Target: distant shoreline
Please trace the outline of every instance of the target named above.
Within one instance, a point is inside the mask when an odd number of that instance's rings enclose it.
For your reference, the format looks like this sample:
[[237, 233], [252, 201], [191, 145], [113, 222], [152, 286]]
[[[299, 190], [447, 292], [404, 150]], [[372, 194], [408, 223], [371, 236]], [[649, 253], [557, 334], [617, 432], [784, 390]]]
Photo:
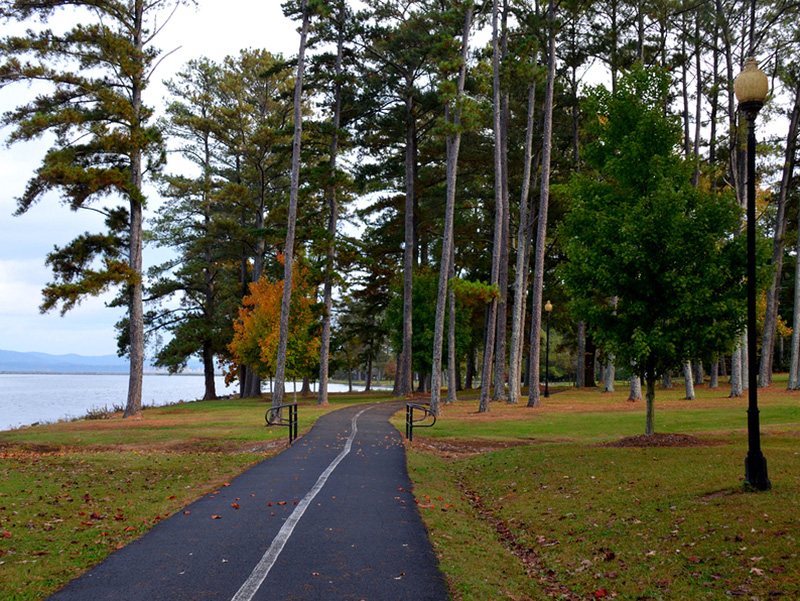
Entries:
[[[96, 371], [91, 372], [75, 371], [32, 371], [10, 370], [0, 370], [0, 375], [123, 375], [127, 376], [130, 372], [124, 372], [104, 371], [100, 372]], [[195, 373], [191, 372], [187, 373], [171, 374], [164, 372], [144, 372], [143, 375], [148, 376], [192, 376], [196, 377], [205, 375], [202, 373]], [[215, 376], [224, 375], [215, 372]]]

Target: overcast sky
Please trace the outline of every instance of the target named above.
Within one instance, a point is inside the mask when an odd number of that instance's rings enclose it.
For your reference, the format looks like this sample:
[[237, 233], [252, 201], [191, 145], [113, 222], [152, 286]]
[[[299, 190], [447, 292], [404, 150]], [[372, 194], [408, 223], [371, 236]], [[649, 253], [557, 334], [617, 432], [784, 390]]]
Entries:
[[[59, 203], [57, 197], [47, 198], [21, 216], [12, 216], [16, 206], [15, 198], [23, 192], [28, 179], [39, 164], [47, 145], [33, 143], [0, 148], [0, 350], [36, 351], [54, 354], [106, 355], [117, 352], [114, 325], [121, 313], [105, 307], [106, 298], [88, 300], [62, 317], [57, 312], [40, 315], [38, 308], [41, 302], [41, 289], [51, 278], [50, 270], [43, 263], [54, 245], [63, 245], [85, 231], [102, 232], [102, 216], [88, 211], [73, 212]], [[155, 77], [159, 81], [170, 77], [190, 59], [205, 56], [218, 61], [245, 48], [262, 48], [287, 55], [297, 54], [299, 43], [298, 25], [283, 16], [279, 0], [199, 0], [199, 7], [182, 7], [155, 41], [165, 53], [176, 48], [160, 65]], [[0, 113], [26, 101], [32, 92], [22, 85], [0, 90]], [[161, 85], [154, 85], [146, 93], [146, 103], [161, 108]], [[154, 249], [145, 248], [144, 260], [147, 265], [158, 262]], [[4, 143], [9, 133], [7, 129], [0, 129], [0, 138]], [[151, 198], [151, 207], [158, 201]]]

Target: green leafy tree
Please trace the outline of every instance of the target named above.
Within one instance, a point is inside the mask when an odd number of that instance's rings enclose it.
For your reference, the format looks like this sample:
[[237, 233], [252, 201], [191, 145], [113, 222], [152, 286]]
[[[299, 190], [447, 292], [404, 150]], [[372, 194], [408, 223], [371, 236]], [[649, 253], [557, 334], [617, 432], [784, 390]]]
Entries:
[[[0, 89], [18, 83], [37, 83], [43, 90], [28, 102], [4, 114], [1, 124], [12, 127], [9, 143], [23, 142], [49, 136], [52, 144], [18, 202], [17, 214], [23, 214], [52, 190], [61, 191], [62, 201], [73, 210], [94, 209], [106, 214], [107, 233], [81, 235], [63, 248], [57, 248], [46, 258], [55, 278], [44, 290], [43, 312], [60, 305], [63, 314], [85, 298], [121, 285], [126, 294], [129, 330], [126, 334], [130, 359], [130, 376], [125, 416], [140, 415], [144, 346], [142, 290], [142, 218], [145, 201], [142, 189], [145, 172], [156, 173], [164, 156], [160, 129], [151, 123], [152, 110], [144, 105], [142, 97], [160, 52], [150, 44], [163, 23], [156, 21], [161, 13], [182, 0], [104, 0], [3, 0], [0, 4], [0, 20], [33, 25], [22, 35], [9, 35], [0, 40]], [[39, 24], [62, 12], [68, 12], [76, 24], [58, 31]], [[112, 199], [120, 204], [101, 209], [94, 206], [101, 199]]]
[[165, 85], [173, 98], [167, 108], [166, 130], [178, 144], [179, 153], [196, 167], [194, 175], [166, 175], [161, 193], [166, 199], [152, 225], [149, 237], [158, 246], [175, 248], [177, 256], [151, 269], [149, 275], [152, 281], [147, 290], [149, 310], [144, 316], [148, 330], [167, 331], [171, 335], [168, 341], [157, 349], [154, 362], [174, 372], [181, 371], [194, 354], [203, 360], [205, 383], [204, 399], [216, 399], [214, 360], [216, 355], [227, 352], [227, 345], [233, 333], [231, 324], [239, 303], [236, 245], [228, 239], [225, 206], [219, 199], [220, 178], [215, 174], [219, 166], [220, 145], [214, 138], [216, 124], [213, 118], [216, 107], [219, 67], [206, 59], [188, 62], [183, 71]]
[[636, 66], [620, 80], [614, 94], [602, 88], [593, 89], [586, 107], [591, 141], [584, 150], [588, 169], [574, 177], [567, 191], [573, 205], [560, 230], [569, 262], [561, 272], [573, 298], [572, 307], [577, 317], [584, 320], [599, 344], [621, 364], [629, 365], [647, 384], [646, 434], [654, 432], [653, 413], [656, 379], [669, 369], [688, 360], [708, 360], [731, 350], [744, 325], [746, 307], [744, 238], [732, 235], [740, 226], [741, 211], [732, 196], [714, 194], [692, 186], [694, 164], [678, 154], [681, 137], [679, 122], [665, 113], [670, 78], [664, 71]]
[[[277, 370], [279, 347], [281, 306], [284, 287], [284, 281], [272, 281], [266, 277], [250, 285], [250, 294], [243, 299], [238, 318], [233, 324], [234, 336], [228, 347], [236, 362], [250, 365], [263, 377], [273, 376]], [[308, 285], [306, 268], [295, 262], [291, 294], [291, 316], [285, 361], [287, 375], [291, 377], [311, 376], [318, 367], [319, 351], [319, 325], [314, 310], [315, 306], [314, 291]]]

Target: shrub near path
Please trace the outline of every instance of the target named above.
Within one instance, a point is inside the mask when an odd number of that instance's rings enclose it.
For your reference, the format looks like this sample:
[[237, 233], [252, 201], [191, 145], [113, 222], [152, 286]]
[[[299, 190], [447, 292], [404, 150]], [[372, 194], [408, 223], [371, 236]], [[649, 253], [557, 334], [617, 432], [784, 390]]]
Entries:
[[[142, 420], [122, 420], [118, 415], [111, 420], [66, 422], [0, 433], [0, 597], [5, 601], [42, 599], [117, 549], [140, 536], [155, 524], [205, 494], [211, 494], [247, 468], [286, 446], [286, 428], [265, 428], [263, 417], [269, 403], [251, 399], [198, 402], [146, 409]], [[318, 408], [313, 401], [303, 401], [299, 409], [300, 431], [308, 430], [319, 415], [354, 403], [388, 398], [384, 395], [358, 396], [331, 395], [329, 407]]]
[[[759, 393], [762, 415], [762, 442], [774, 488], [767, 493], [745, 493], [742, 486], [746, 448], [746, 399], [723, 399], [723, 390], [698, 389], [698, 401], [681, 401], [679, 391], [659, 391], [655, 431], [673, 435], [673, 444], [699, 439], [705, 446], [622, 447], [615, 442], [643, 432], [644, 403], [625, 403], [625, 394], [607, 395], [592, 391], [566, 391], [550, 398], [540, 409], [493, 404], [487, 421], [478, 416], [473, 401], [446, 407], [438, 424], [409, 445], [409, 467], [421, 509], [456, 600], [545, 599], [800, 599], [800, 562], [797, 551], [800, 528], [800, 412], [797, 395], [773, 388]], [[495, 559], [485, 561], [489, 549]]]

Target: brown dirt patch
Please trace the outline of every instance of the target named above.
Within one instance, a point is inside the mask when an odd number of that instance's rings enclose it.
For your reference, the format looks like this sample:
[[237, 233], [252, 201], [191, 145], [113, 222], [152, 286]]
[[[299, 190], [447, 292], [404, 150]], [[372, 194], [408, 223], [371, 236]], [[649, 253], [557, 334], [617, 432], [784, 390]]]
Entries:
[[261, 443], [255, 442], [224, 442], [200, 438], [181, 442], [164, 442], [118, 443], [102, 445], [80, 445], [58, 444], [0, 442], [0, 453], [10, 454], [19, 453], [45, 454], [76, 453], [129, 452], [152, 453], [205, 454], [225, 454], [258, 453], [274, 454], [288, 447], [288, 442], [283, 438]]
[[622, 448], [631, 447], [702, 447], [724, 444], [720, 441], [713, 441], [705, 439], [701, 439], [694, 436], [683, 434], [654, 434], [650, 435], [640, 435], [624, 438], [618, 441], [603, 444], [604, 447], [618, 447]]
[[418, 450], [432, 452], [451, 458], [476, 455], [503, 449], [530, 445], [531, 441], [511, 440], [482, 440], [478, 439], [470, 440], [445, 440], [416, 436], [413, 442], [406, 441], [406, 444]]

